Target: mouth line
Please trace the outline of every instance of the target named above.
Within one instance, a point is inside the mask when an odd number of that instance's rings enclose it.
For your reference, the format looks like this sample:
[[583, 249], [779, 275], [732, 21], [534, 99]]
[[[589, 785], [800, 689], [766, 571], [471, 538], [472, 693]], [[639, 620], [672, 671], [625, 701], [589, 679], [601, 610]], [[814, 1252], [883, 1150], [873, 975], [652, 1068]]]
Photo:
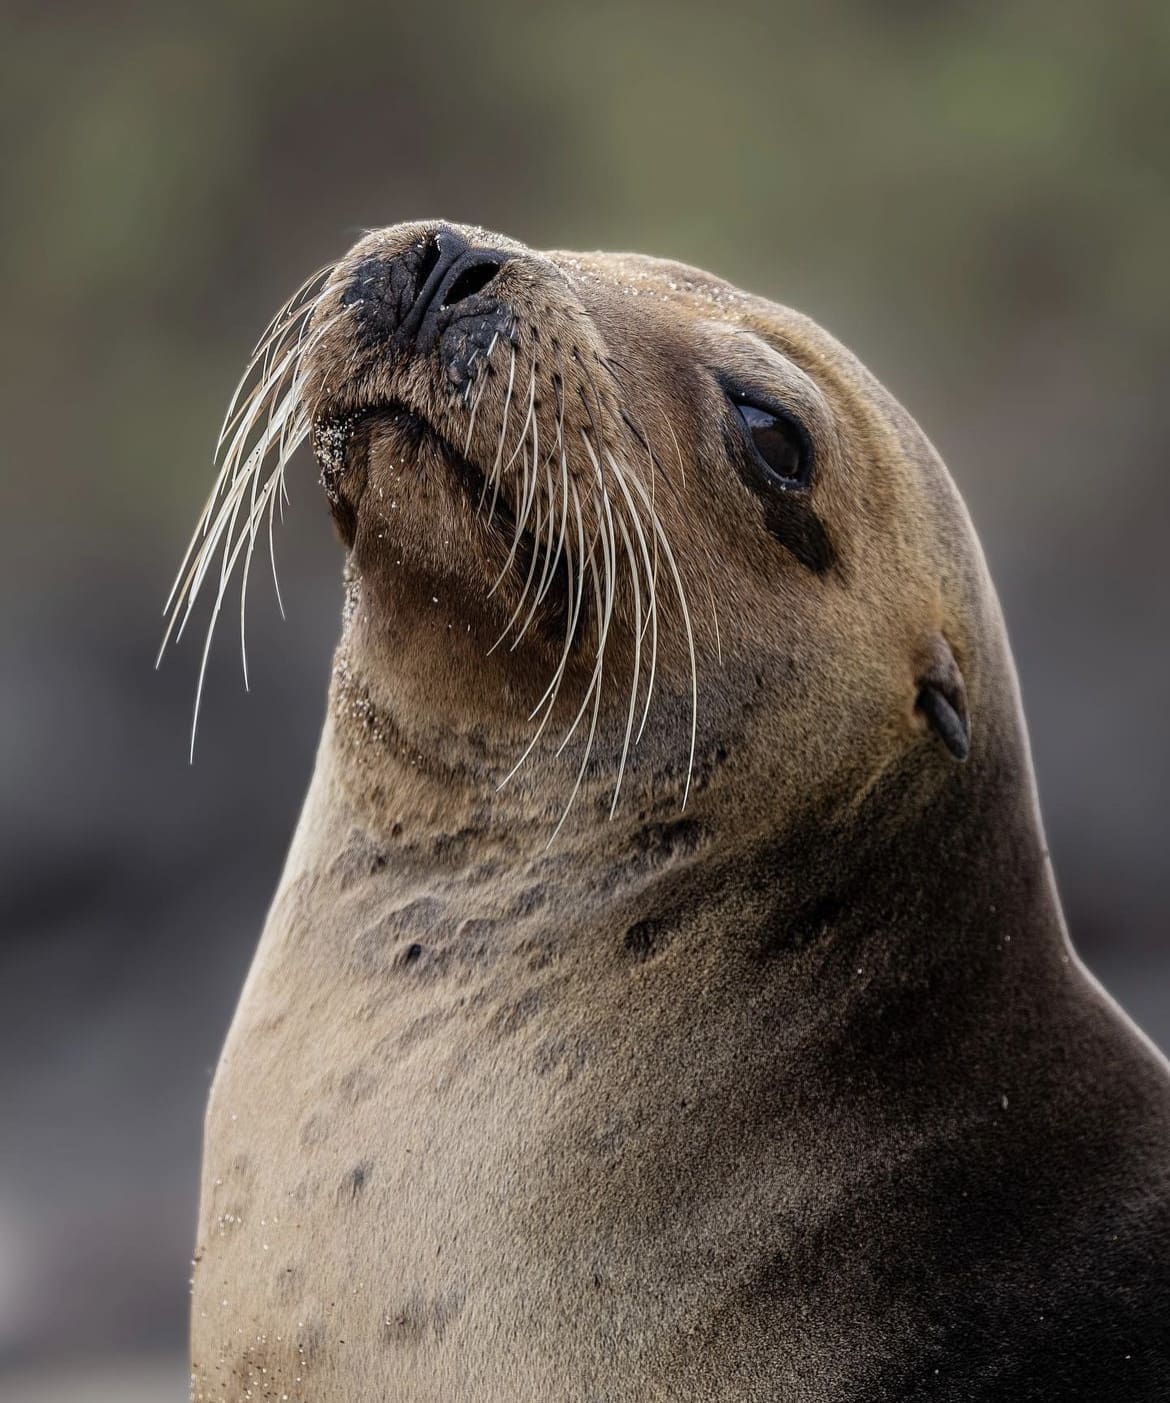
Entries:
[[[503, 483], [493, 488], [483, 470], [465, 456], [420, 413], [399, 399], [326, 410], [315, 419], [312, 431], [313, 450], [319, 464], [323, 489], [336, 516], [348, 518], [350, 540], [355, 526], [356, 508], [346, 501], [340, 487], [353, 470], [348, 450], [365, 425], [375, 420], [392, 421], [410, 436], [414, 453], [430, 447], [477, 512], [484, 529], [510, 557], [510, 571], [529, 594], [543, 588], [535, 622], [563, 639], [573, 599], [568, 548], [557, 550], [554, 530], [551, 553], [557, 558], [550, 571], [546, 564], [550, 549], [547, 523], [541, 524], [539, 536], [526, 525], [517, 538], [517, 521], [513, 505]], [[580, 635], [588, 612], [587, 601], [582, 599], [575, 635]]]
[[[468, 495], [478, 504], [485, 487], [485, 474], [433, 426], [429, 420], [402, 400], [393, 399], [343, 408], [333, 408], [319, 415], [312, 426], [313, 447], [321, 472], [322, 484], [331, 503], [335, 504], [340, 495], [341, 485], [354, 469], [348, 455], [354, 440], [367, 424], [380, 420], [391, 422], [410, 437], [412, 452], [416, 454], [429, 447]], [[515, 529], [515, 518], [502, 485], [496, 496], [496, 513], [511, 531]]]

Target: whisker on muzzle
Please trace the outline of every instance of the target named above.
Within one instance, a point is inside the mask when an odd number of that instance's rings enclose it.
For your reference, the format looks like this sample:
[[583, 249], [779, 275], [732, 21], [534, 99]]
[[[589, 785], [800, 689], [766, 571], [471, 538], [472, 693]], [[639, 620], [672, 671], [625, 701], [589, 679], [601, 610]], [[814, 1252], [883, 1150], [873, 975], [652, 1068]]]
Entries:
[[[504, 500], [510, 541], [495, 528], [504, 563], [482, 597], [489, 601], [510, 578], [516, 583], [507, 620], [489, 653], [507, 639], [514, 654], [554, 590], [564, 629], [545, 689], [529, 715], [534, 733], [499, 787], [508, 784], [531, 757], [557, 710], [576, 650], [591, 649], [581, 693], [554, 751], [560, 756], [584, 730], [570, 792], [549, 841], [559, 834], [582, 787], [598, 737], [603, 697], [608, 690], [614, 640], [620, 633], [629, 640], [630, 672], [615, 741], [616, 770], [608, 814], [616, 814], [631, 754], [643, 738], [659, 677], [664, 619], [659, 587], [664, 575], [672, 585], [689, 665], [691, 726], [683, 805], [689, 796], [695, 757], [698, 693], [695, 640], [684, 580], [658, 510], [657, 456], [651, 440], [625, 412], [608, 429], [601, 399], [577, 350], [548, 374], [515, 320], [466, 363], [469, 377], [451, 412], [467, 416], [457, 430], [463, 443], [464, 479], [474, 478], [477, 516], [491, 529]], [[324, 312], [324, 290], [339, 265], [329, 264], [306, 279], [266, 326], [231, 397], [215, 446], [216, 476], [164, 605], [165, 627], [157, 661], [187, 630], [198, 600], [215, 582], [195, 690], [190, 742], [192, 758], [213, 637], [234, 573], [241, 568], [239, 616], [241, 659], [246, 689], [250, 685], [246, 635], [248, 587], [257, 541], [266, 534], [277, 607], [285, 615], [275, 558], [275, 520], [286, 502], [288, 462], [320, 422], [321, 406], [310, 396], [309, 375], [314, 356], [349, 314], [344, 304]], [[488, 396], [489, 370], [501, 342], [510, 348], [506, 387]], [[589, 422], [568, 434], [566, 384], [573, 386]], [[556, 418], [543, 421], [538, 395], [552, 389]], [[477, 442], [488, 445], [478, 470], [473, 453]], [[601, 358], [619, 390], [622, 378]], [[527, 370], [527, 393], [516, 393]], [[645, 454], [645, 474], [633, 461]]]

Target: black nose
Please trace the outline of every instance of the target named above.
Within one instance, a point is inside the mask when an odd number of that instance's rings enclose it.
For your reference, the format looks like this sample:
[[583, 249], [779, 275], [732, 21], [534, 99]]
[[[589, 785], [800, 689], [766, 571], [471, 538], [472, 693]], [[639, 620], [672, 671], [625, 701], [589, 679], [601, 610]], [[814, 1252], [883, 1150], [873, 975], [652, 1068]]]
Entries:
[[471, 246], [459, 232], [444, 225], [394, 259], [374, 255], [359, 264], [343, 296], [343, 305], [356, 305], [357, 316], [366, 330], [382, 337], [394, 336], [400, 342], [417, 341], [421, 347], [430, 344], [436, 335], [440, 314], [485, 289], [508, 258], [499, 250]]

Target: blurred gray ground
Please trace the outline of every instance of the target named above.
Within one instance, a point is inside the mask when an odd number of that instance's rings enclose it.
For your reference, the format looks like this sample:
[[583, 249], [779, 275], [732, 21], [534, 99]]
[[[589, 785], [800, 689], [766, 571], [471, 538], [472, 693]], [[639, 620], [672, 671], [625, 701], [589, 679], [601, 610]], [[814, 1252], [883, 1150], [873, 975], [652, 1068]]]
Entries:
[[7, 1374], [3, 1378], [5, 1403], [165, 1403], [169, 1400], [180, 1400], [187, 1396], [186, 1368], [181, 1356], [159, 1361], [148, 1358], [134, 1358], [104, 1361], [89, 1365], [58, 1368], [53, 1366]]
[[272, 4], [8, 6], [0, 15], [0, 306], [4, 306], [0, 396], [0, 1394], [14, 1402], [182, 1397], [184, 1316], [203, 1098], [311, 767], [340, 602], [339, 557], [306, 460], [293, 480], [294, 512], [278, 543], [289, 623], [282, 625], [259, 570], [251, 615], [252, 696], [243, 696], [230, 614], [211, 671], [195, 767], [185, 761], [197, 650], [189, 644], [153, 674], [162, 599], [209, 480], [208, 454], [224, 403], [258, 328], [304, 273], [343, 250], [362, 226], [436, 214], [493, 225], [539, 246], [627, 246], [693, 261], [812, 313], [857, 350], [931, 432], [967, 497], [999, 585], [1018, 658], [1050, 841], [1075, 942], [1108, 986], [1163, 1046], [1170, 1046], [1166, 795], [1170, 778], [1170, 481], [1165, 388], [1170, 362], [1170, 6], [943, 6], [839, 0], [789, 11], [762, 3], [444, 7], [440, 24], [425, 6]]

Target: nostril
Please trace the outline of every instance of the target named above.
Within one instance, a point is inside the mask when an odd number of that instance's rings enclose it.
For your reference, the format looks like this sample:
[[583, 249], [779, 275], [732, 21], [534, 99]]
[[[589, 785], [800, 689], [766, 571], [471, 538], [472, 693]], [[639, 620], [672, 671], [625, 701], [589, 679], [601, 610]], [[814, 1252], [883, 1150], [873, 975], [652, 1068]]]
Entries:
[[442, 251], [437, 234], [432, 234], [427, 239], [419, 255], [415, 277], [417, 286], [420, 291], [425, 287], [441, 258]]
[[469, 259], [442, 293], [440, 307], [450, 307], [482, 291], [495, 277], [502, 265], [503, 259], [493, 255], [469, 255]]
[[510, 255], [487, 247], [472, 248], [458, 229], [440, 225], [398, 256], [373, 255], [360, 264], [342, 298], [343, 305], [354, 305], [358, 319], [370, 336], [385, 338], [392, 335], [400, 345], [415, 341], [424, 350], [440, 332], [439, 322], [461, 315], [450, 310], [487, 288]]

